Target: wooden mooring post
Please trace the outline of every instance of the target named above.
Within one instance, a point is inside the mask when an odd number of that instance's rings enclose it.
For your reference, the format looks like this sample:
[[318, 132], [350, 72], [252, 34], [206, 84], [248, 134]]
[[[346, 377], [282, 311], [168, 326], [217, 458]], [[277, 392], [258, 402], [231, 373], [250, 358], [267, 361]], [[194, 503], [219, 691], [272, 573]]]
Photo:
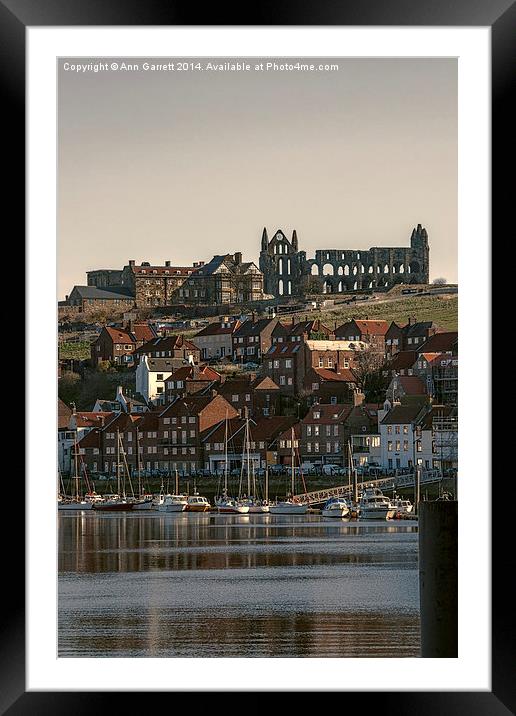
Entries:
[[458, 563], [457, 538], [458, 516], [457, 501], [438, 500], [428, 502], [424, 501], [419, 503], [419, 573], [421, 629], [421, 656], [431, 658], [458, 657]]

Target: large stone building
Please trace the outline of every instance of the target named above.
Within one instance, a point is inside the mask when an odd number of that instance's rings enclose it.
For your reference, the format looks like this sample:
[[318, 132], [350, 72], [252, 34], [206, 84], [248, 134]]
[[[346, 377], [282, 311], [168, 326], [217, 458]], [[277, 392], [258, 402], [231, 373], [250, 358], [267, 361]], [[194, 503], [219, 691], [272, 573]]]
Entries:
[[185, 281], [203, 262], [194, 263], [193, 266], [183, 267], [171, 266], [171, 261], [165, 261], [164, 265], [152, 265], [148, 262], [143, 262], [138, 266], [134, 260], [129, 260], [128, 264], [121, 270], [96, 270], [87, 272], [87, 281], [89, 286], [95, 286], [99, 288], [110, 287], [119, 287], [131, 294], [137, 307], [158, 306], [164, 306], [176, 303], [179, 289]]
[[110, 270], [104, 269], [87, 272], [88, 286], [111, 291], [118, 289], [134, 297], [134, 302], [137, 307], [167, 306], [176, 304], [203, 305], [233, 304], [257, 301], [264, 299], [263, 284], [263, 275], [253, 262], [243, 262], [241, 253], [217, 255], [208, 263], [201, 261], [185, 267], [172, 266], [169, 260], [162, 266], [143, 262], [138, 266], [133, 259], [121, 270]]
[[234, 254], [216, 255], [206, 264], [198, 265], [178, 291], [178, 299], [179, 303], [210, 305], [235, 304], [259, 301], [264, 298], [263, 284], [264, 280], [263, 274], [253, 262], [243, 262], [241, 253], [237, 252]]
[[381, 287], [389, 287], [399, 283], [418, 283], [425, 284], [429, 282], [429, 248], [427, 231], [419, 224], [412, 232], [409, 248], [399, 247], [373, 247], [368, 250], [323, 249], [315, 251], [315, 258], [308, 259], [305, 251], [299, 251], [297, 234], [294, 230], [290, 241], [282, 230], [277, 230], [270, 241], [265, 227], [262, 236], [259, 266], [265, 277], [265, 292], [277, 297], [301, 295], [305, 293], [333, 293]]

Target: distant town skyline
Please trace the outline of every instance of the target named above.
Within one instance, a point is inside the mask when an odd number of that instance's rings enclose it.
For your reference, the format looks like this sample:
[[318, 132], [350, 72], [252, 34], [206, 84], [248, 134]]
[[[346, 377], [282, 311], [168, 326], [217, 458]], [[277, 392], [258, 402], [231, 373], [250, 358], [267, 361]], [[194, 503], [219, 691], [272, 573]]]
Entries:
[[155, 72], [66, 72], [62, 58], [58, 70], [58, 299], [70, 293], [74, 285], [84, 285], [89, 269], [120, 269], [130, 261], [186, 266], [198, 261], [208, 262], [214, 255], [242, 251], [244, 260], [258, 262], [262, 229], [266, 225], [270, 238], [278, 228], [289, 237], [296, 230], [300, 248], [310, 259], [317, 249], [368, 249], [375, 246], [409, 246], [412, 229], [420, 223], [428, 230], [430, 249], [430, 280], [443, 275], [450, 282], [457, 282], [457, 59], [330, 59], [339, 65], [338, 71], [309, 73]]

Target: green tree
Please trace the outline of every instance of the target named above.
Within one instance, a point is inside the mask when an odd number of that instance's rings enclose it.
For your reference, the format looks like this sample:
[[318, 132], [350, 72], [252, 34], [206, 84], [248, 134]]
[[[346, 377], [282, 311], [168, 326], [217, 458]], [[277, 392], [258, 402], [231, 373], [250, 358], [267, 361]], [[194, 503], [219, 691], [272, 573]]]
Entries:
[[79, 374], [72, 372], [64, 373], [58, 382], [58, 395], [68, 407], [71, 403], [77, 403], [81, 389], [81, 377]]

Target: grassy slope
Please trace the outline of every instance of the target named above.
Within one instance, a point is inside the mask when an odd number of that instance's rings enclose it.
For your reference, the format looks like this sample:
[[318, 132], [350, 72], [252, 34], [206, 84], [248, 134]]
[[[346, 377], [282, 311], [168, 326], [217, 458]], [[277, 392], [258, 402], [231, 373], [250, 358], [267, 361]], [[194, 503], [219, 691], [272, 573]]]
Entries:
[[310, 318], [315, 317], [320, 319], [331, 327], [336, 320], [338, 325], [352, 318], [360, 318], [381, 319], [389, 321], [393, 320], [399, 322], [406, 323], [409, 316], [415, 316], [418, 321], [433, 321], [441, 328], [451, 330], [458, 330], [458, 295], [451, 295], [446, 297], [428, 296], [421, 296], [405, 297], [395, 301], [377, 305], [373, 302], [339, 307], [334, 310], [323, 310], [317, 313], [311, 311]]
[[66, 359], [85, 360], [90, 358], [90, 343], [87, 341], [81, 341], [79, 342], [63, 342], [59, 344], [58, 355], [59, 353], [59, 359]]

